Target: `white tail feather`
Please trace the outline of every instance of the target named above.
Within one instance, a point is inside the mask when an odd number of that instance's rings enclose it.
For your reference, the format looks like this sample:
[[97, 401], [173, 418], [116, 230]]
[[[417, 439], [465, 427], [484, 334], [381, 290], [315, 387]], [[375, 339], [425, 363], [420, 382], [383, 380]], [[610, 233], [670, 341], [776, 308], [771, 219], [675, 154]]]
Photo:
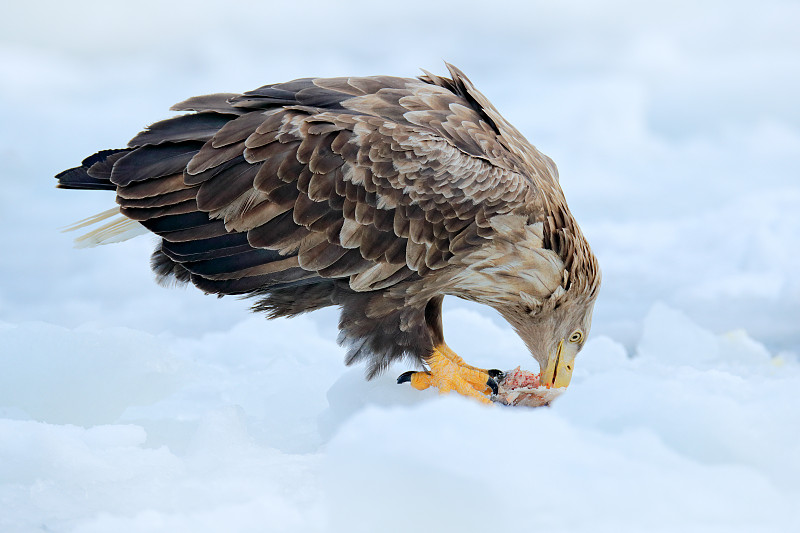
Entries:
[[111, 218], [110, 221], [80, 236], [75, 239], [75, 246], [79, 248], [90, 247], [124, 241], [146, 233], [147, 229], [137, 222], [127, 218], [120, 214], [119, 208], [116, 207], [77, 222], [63, 229], [62, 232], [68, 232], [92, 226]]

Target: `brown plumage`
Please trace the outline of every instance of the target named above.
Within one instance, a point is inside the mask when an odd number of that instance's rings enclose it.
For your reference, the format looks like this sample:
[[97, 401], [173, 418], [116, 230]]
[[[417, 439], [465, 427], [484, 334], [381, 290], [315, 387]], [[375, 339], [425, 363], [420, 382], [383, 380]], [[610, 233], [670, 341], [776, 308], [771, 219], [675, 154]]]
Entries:
[[585, 340], [600, 282], [599, 266], [564, 199], [554, 163], [525, 140], [457, 68], [448, 65], [451, 79], [427, 73], [418, 80], [383, 76], [304, 79], [270, 85], [242, 94], [220, 94], [191, 98], [171, 108], [186, 114], [155, 123], [132, 139], [126, 149], [102, 151], [59, 175], [59, 188], [115, 189], [120, 212], [163, 238], [151, 260], [159, 281], [191, 282], [207, 293], [245, 295], [259, 298], [253, 308], [274, 317], [294, 315], [332, 305], [341, 306], [340, 341], [348, 346], [347, 363], [366, 360], [370, 378], [398, 357], [409, 356], [422, 363], [443, 339], [440, 316], [443, 295], [452, 295], [489, 305], [499, 311], [520, 334], [544, 370], [558, 340], [572, 339], [575, 356]]

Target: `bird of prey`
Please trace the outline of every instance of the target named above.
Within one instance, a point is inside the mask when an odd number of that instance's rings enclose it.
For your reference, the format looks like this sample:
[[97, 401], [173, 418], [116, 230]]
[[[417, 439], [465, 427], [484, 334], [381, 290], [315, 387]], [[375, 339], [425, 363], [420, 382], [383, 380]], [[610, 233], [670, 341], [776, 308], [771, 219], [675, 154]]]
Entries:
[[347, 347], [346, 363], [367, 362], [367, 377], [373, 377], [394, 361], [406, 357], [416, 362], [420, 371], [406, 372], [397, 379], [419, 389], [453, 390], [487, 403], [499, 371], [470, 367], [445, 344], [441, 315], [443, 297], [450, 295], [493, 307], [512, 325], [539, 364], [542, 383], [553, 388], [569, 385], [576, 355], [585, 343], [601, 278], [597, 260], [567, 205], [554, 162], [531, 145], [495, 108], [458, 68], [448, 64], [450, 78], [427, 73], [415, 79], [384, 76], [299, 79], [265, 86], [242, 94], [216, 94], [194, 97], [173, 106], [180, 115], [150, 125], [121, 149], [103, 150], [57, 176], [59, 188], [114, 190], [123, 222], [112, 222], [94, 233], [108, 240], [139, 224], [161, 238], [150, 262], [160, 283], [191, 283], [208, 294], [257, 297], [253, 309], [273, 317], [287, 317], [329, 306], [341, 307], [339, 342]]

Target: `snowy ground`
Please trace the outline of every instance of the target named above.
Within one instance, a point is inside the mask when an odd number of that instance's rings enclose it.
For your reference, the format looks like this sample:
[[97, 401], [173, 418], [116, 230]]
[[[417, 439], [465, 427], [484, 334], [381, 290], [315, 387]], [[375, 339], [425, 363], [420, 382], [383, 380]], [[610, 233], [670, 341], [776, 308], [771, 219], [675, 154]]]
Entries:
[[[398, 9], [370, 2], [236, 3], [90, 2], [15, 4], [0, 21], [0, 458], [0, 531], [116, 532], [143, 531], [480, 531], [510, 528], [543, 531], [798, 531], [800, 486], [800, 139], [800, 8], [791, 2], [610, 2], [599, 7], [583, 2], [405, 2]], [[306, 75], [376, 74], [415, 75], [418, 67], [441, 73], [443, 58], [461, 67], [529, 139], [559, 164], [563, 188], [602, 264], [605, 280], [590, 341], [579, 357], [571, 389], [548, 409], [488, 409], [466, 400], [395, 385], [401, 366], [368, 383], [362, 369], [343, 367], [332, 309], [284, 322], [248, 314], [246, 301], [208, 298], [191, 290], [164, 290], [153, 283], [146, 264], [153, 239], [79, 251], [57, 229], [112, 205], [108, 194], [54, 190], [51, 176], [100, 148], [122, 145], [144, 125], [166, 116], [168, 106], [196, 93], [242, 90]], [[510, 328], [487, 309], [446, 300], [445, 326], [449, 343], [471, 363], [499, 368], [536, 367]]]

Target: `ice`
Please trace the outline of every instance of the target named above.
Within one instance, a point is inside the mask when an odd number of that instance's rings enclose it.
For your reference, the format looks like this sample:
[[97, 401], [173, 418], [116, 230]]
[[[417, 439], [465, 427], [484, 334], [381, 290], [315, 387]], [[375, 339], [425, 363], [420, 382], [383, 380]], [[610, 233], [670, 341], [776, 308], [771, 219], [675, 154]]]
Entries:
[[[632, 429], [613, 433], [586, 427], [558, 409], [530, 411], [485, 410], [456, 398], [427, 403], [411, 410], [365, 410], [350, 422], [328, 449], [328, 478], [334, 529], [371, 532], [390, 521], [395, 531], [413, 530], [415, 525], [433, 530], [458, 530], [477, 531], [495, 527], [511, 530], [586, 531], [683, 530], [703, 531], [702, 524], [735, 524], [744, 531], [793, 518], [791, 498], [776, 489], [754, 470], [728, 465], [699, 462], [676, 452], [647, 429]], [[420, 484], [431, 494], [432, 505], [419, 505]], [[368, 504], [351, 496], [358, 493], [377, 494]]]
[[[606, 336], [593, 337], [579, 357], [571, 388], [549, 408], [533, 410], [483, 406], [465, 399], [415, 391], [393, 383], [402, 365], [371, 382], [363, 380], [363, 368], [345, 369], [339, 362], [343, 351], [317, 333], [310, 319], [268, 322], [255, 317], [227, 331], [199, 339], [159, 336], [119, 328], [80, 330], [31, 323], [0, 327], [1, 345], [28, 336], [29, 351], [4, 352], [4, 368], [14, 369], [18, 387], [4, 388], [3, 407], [23, 407], [22, 414], [0, 420], [0, 495], [15, 511], [0, 518], [3, 531], [27, 531], [41, 526], [64, 531], [212, 531], [227, 527], [250, 532], [269, 526], [269, 531], [401, 531], [413, 528], [480, 530], [502, 523], [512, 529], [536, 527], [554, 531], [636, 531], [644, 529], [702, 531], [711, 526], [730, 531], [786, 531], [799, 525], [793, 504], [800, 490], [800, 447], [798, 443], [800, 366], [793, 357], [777, 358], [742, 331], [714, 335], [673, 309], [659, 303], [648, 313], [639, 349], [629, 356], [624, 347]], [[57, 397], [45, 393], [34, 411], [26, 385], [40, 392], [56, 380], [32, 377], [51, 371], [35, 353], [53, 354], [46, 338], [56, 341], [72, 363], [59, 366], [60, 381], [92, 392], [98, 402], [126, 405], [114, 424], [103, 420], [108, 414], [86, 408], [86, 399], [67, 390]], [[514, 334], [471, 310], [457, 309], [444, 317], [457, 344], [497, 334], [501, 347]], [[131, 364], [131, 358], [170, 377], [170, 387], [145, 395], [120, 383], [142, 384], [150, 374]], [[105, 356], [105, 372], [80, 364], [79, 352], [95, 362], [86, 346]], [[307, 376], [307, 387], [291, 388], [280, 380]], [[684, 350], [679, 358], [660, 345], [672, 336], [683, 340], [667, 348]], [[133, 346], [150, 346], [152, 351], [133, 352]], [[118, 388], [97, 384], [107, 378]], [[420, 503], [420, 490], [432, 499]]]
[[117, 420], [129, 406], [150, 404], [165, 396], [175, 388], [181, 362], [171, 354], [168, 345], [152, 335], [126, 328], [107, 328], [100, 330], [88, 327], [73, 329], [42, 323], [26, 323], [18, 325], [6, 325], [1, 329], [3, 370], [0, 374], [0, 405], [13, 407], [31, 418], [56, 423], [68, 423], [84, 425], [111, 423]]
[[[800, 532], [800, 276], [800, 190], [797, 179], [800, 162], [800, 11], [781, 1], [711, 3], [463, 2], [341, 3], [310, 0], [300, 5], [161, 2], [114, 3], [90, 1], [15, 3], [0, 20], [0, 470], [0, 532], [322, 532], [395, 531], [710, 532]], [[547, 409], [491, 408], [394, 383], [412, 362], [400, 362], [371, 382], [363, 379], [364, 368], [343, 366], [344, 350], [335, 343], [338, 314], [332, 308], [291, 320], [266, 321], [237, 298], [212, 299], [190, 289], [165, 289], [154, 284], [148, 265], [152, 237], [78, 251], [62, 228], [115, 205], [111, 194], [54, 190], [52, 176], [99, 149], [122, 146], [143, 126], [169, 116], [169, 106], [194, 94], [247, 90], [296, 77], [443, 72], [442, 58], [459, 66], [515, 126], [558, 163], [565, 195], [602, 265], [604, 281], [588, 343], [578, 357], [570, 389]], [[471, 364], [502, 369], [538, 369], [520, 340], [497, 313], [448, 297], [444, 319], [447, 342]]]

